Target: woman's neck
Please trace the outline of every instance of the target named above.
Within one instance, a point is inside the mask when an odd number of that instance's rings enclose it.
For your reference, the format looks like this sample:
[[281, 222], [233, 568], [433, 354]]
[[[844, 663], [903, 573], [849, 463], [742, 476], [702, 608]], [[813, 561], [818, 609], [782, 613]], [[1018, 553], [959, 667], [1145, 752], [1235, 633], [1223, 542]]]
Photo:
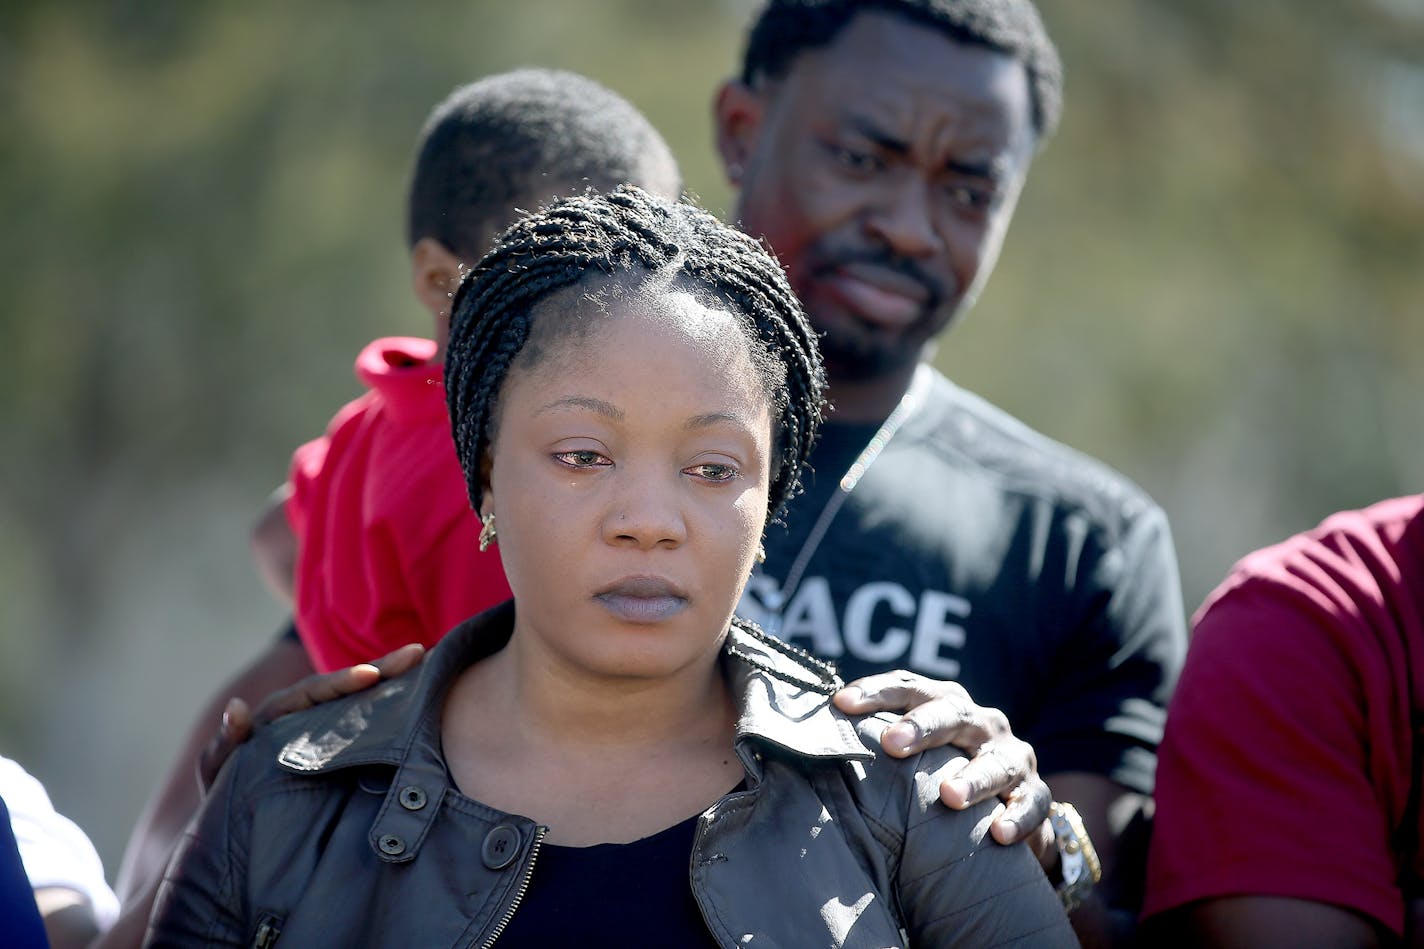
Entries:
[[718, 647], [709, 651], [706, 661], [659, 680], [611, 679], [585, 675], [522, 641], [517, 632], [504, 649], [460, 674], [447, 696], [441, 723], [442, 748], [452, 779], [461, 792], [492, 807], [531, 818], [548, 827], [548, 842], [576, 846], [641, 839], [704, 810], [739, 782], [743, 773], [733, 748], [737, 711], [717, 663]]
[[695, 741], [709, 729], [719, 729], [732, 713], [731, 698], [717, 662], [721, 641], [711, 645], [703, 660], [664, 678], [609, 677], [588, 672], [543, 647], [531, 637], [520, 637], [517, 630], [506, 648], [470, 669], [466, 676], [478, 690], [481, 714], [499, 722], [510, 737], [555, 748], [565, 746], [611, 752], [622, 746], [637, 750], [668, 743]]

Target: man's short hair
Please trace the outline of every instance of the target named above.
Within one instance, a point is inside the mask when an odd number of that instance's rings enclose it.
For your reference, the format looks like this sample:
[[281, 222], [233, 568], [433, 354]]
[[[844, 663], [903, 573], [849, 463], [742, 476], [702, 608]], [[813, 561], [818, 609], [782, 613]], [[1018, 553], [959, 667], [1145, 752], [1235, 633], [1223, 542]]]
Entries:
[[410, 245], [429, 236], [458, 256], [473, 260], [485, 253], [484, 240], [508, 225], [512, 208], [522, 202], [536, 203], [581, 182], [604, 192], [626, 181], [674, 199], [682, 189], [677, 163], [662, 136], [630, 102], [590, 78], [566, 71], [528, 68], [494, 75], [456, 89], [433, 110], [422, 131], [408, 198], [407, 234]]
[[956, 41], [987, 48], [1014, 58], [1024, 66], [1029, 80], [1035, 131], [1040, 142], [1046, 140], [1056, 128], [1061, 115], [1063, 74], [1061, 59], [1032, 0], [768, 0], [750, 29], [743, 62], [742, 81], [749, 85], [785, 77], [796, 57], [804, 51], [828, 46], [858, 13], [881, 10], [939, 30]]

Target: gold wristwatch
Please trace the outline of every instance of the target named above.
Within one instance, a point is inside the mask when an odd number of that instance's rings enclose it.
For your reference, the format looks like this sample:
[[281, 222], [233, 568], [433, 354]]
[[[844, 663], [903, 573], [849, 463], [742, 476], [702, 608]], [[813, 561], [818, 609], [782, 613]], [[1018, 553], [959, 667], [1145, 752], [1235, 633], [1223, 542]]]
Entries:
[[1086, 895], [1101, 878], [1101, 867], [1099, 859], [1078, 812], [1071, 804], [1055, 802], [1050, 804], [1049, 819], [1053, 830], [1060, 859], [1061, 882], [1057, 885], [1057, 892], [1066, 910], [1070, 913], [1079, 906]]

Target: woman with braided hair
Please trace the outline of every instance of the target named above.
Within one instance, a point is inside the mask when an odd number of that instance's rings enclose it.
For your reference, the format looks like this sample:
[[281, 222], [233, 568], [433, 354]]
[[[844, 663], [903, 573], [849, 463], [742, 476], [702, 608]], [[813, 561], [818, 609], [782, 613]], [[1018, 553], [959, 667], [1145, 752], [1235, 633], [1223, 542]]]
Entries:
[[767, 524], [794, 493], [825, 404], [817, 344], [779, 266], [758, 244], [693, 207], [663, 203], [632, 187], [561, 201], [516, 223], [464, 281], [455, 299], [445, 381], [457, 450], [483, 530], [481, 544], [498, 543], [514, 599], [456, 627], [412, 673], [267, 726], [230, 759], [171, 871], [150, 934], [152, 945], [596, 946], [714, 946], [1075, 944], [1060, 904], [1027, 848], [996, 846], [986, 838], [992, 802], [956, 812], [939, 805], [937, 770], [952, 760], [952, 748], [896, 760], [878, 752], [890, 716], [848, 718], [829, 702], [840, 683], [833, 670], [732, 617]]

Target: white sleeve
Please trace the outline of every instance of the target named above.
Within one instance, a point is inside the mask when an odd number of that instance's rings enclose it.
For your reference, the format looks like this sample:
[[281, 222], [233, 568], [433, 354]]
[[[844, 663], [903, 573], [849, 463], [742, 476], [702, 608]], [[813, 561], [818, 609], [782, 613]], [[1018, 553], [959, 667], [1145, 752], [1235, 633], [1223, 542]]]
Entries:
[[56, 812], [42, 784], [13, 760], [0, 756], [0, 792], [10, 813], [13, 830], [27, 875], [33, 888], [62, 887], [82, 893], [89, 899], [100, 927], [106, 929], [113, 924], [119, 913], [119, 901], [106, 881], [101, 860], [91, 841], [75, 823]]

